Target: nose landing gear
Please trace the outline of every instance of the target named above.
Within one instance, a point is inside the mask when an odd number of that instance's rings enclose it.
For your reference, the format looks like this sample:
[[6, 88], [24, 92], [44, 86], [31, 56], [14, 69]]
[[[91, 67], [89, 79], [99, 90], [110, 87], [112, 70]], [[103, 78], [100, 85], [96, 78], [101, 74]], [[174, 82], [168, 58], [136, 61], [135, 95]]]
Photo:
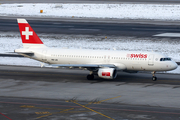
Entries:
[[157, 79], [157, 77], [155, 75], [156, 71], [154, 71], [152, 72], [153, 78], [152, 76], [152, 81], [156, 81]]

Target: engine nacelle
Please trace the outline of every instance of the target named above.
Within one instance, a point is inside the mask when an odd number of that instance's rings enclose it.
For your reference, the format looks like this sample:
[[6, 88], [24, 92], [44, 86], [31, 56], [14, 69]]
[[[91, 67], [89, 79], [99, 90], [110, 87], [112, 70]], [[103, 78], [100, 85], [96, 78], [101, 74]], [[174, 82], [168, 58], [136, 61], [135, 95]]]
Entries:
[[115, 79], [117, 76], [117, 72], [115, 68], [100, 68], [98, 71], [98, 75], [100, 78], [109, 79]]

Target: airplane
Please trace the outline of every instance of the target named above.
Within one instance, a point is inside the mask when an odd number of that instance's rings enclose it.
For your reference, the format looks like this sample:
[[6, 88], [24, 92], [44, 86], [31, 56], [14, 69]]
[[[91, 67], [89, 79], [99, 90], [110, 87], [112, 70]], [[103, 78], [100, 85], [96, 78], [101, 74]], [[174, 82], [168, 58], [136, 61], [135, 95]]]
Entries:
[[90, 71], [90, 72], [87, 76], [88, 81], [89, 80], [93, 80], [94, 79], [94, 75], [96, 75], [101, 78], [108, 79], [115, 79], [117, 76], [117, 71], [120, 71], [132, 73], [136, 73], [139, 71], [151, 71], [152, 73], [152, 80], [156, 82], [157, 78], [154, 74], [158, 71], [168, 71], [176, 69], [178, 65], [170, 58], [160, 53], [153, 52], [131, 51], [106, 50], [101, 50], [79, 49], [68, 49], [54, 48], [50, 48], [44, 45], [40, 38], [37, 35], [26, 20], [27, 19], [17, 19], [23, 46], [23, 48], [17, 49], [14, 52], [24, 56], [41, 62], [46, 63], [52, 66], [58, 67], [62, 67], [86, 69]]

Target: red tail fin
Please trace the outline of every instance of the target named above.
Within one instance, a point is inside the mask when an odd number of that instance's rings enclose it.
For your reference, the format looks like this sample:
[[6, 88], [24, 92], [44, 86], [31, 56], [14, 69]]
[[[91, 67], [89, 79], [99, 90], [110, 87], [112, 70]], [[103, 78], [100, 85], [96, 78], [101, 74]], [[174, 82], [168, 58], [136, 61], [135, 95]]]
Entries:
[[25, 19], [17, 19], [17, 20], [19, 27], [20, 32], [23, 45], [26, 44], [28, 44], [28, 46], [34, 44], [40, 44], [38, 45], [42, 44], [43, 44], [43, 43], [31, 27]]

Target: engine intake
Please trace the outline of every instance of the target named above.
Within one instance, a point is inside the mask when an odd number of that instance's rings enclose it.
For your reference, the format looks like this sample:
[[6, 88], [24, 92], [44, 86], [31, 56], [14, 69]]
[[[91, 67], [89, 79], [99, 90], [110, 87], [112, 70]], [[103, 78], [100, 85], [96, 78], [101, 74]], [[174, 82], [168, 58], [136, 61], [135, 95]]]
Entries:
[[115, 68], [100, 68], [98, 71], [98, 75], [100, 78], [109, 79], [115, 79], [117, 76], [117, 72]]

